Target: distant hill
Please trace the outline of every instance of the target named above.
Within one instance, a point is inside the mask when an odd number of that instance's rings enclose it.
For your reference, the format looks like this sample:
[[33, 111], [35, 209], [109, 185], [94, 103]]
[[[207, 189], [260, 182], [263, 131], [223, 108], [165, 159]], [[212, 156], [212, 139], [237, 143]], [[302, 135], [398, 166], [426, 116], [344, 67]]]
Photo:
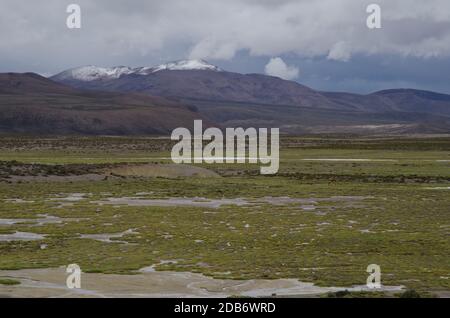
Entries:
[[101, 90], [115, 92], [136, 92], [156, 96], [161, 96], [195, 106], [200, 113], [215, 123], [227, 126], [246, 126], [281, 127], [282, 132], [290, 133], [339, 132], [398, 133], [429, 132], [433, 133], [450, 132], [450, 95], [409, 89], [401, 89], [382, 91], [364, 95], [341, 92], [320, 92], [295, 82], [259, 74], [242, 74], [225, 71], [202, 60], [186, 60], [150, 67], [129, 68], [124, 66], [109, 68], [102, 68], [93, 66], [71, 69], [55, 75], [51, 79], [75, 88]]
[[77, 91], [75, 89], [63, 84], [58, 83], [52, 80], [46, 78], [34, 73], [0, 73], [0, 94], [67, 94], [71, 94]]
[[428, 91], [409, 89], [393, 89], [389, 90], [383, 90], [370, 95], [372, 96], [376, 96], [388, 101], [393, 109], [400, 111], [410, 111], [428, 113], [449, 116], [450, 114], [450, 95], [442, 94]]
[[204, 119], [206, 125], [222, 127], [279, 127], [282, 133], [293, 134], [329, 133], [394, 134], [425, 133], [450, 133], [450, 95], [411, 89], [398, 89], [386, 90], [364, 95], [341, 92], [320, 92], [295, 82], [259, 74], [243, 74], [227, 72], [202, 60], [186, 60], [150, 67], [131, 68], [124, 66], [105, 68], [90, 66], [71, 69], [48, 78], [32, 73], [0, 73], [0, 133], [116, 135], [168, 134], [176, 127], [191, 128], [195, 119]]
[[174, 62], [153, 67], [142, 67], [133, 69], [122, 66], [110, 68], [105, 68], [90, 66], [77, 68], [65, 71], [55, 75], [51, 79], [77, 88], [127, 92], [138, 92], [156, 96], [162, 96], [174, 98], [181, 98], [270, 104], [275, 105], [290, 105], [325, 108], [332, 107], [331, 103], [319, 93], [296, 82], [283, 80], [279, 78], [258, 74], [242, 74], [223, 71], [219, 68], [203, 61], [190, 60]]
[[155, 97], [137, 93], [103, 92], [91, 90], [87, 91], [69, 87], [33, 73], [20, 74], [16, 73], [2, 73], [0, 77], [0, 132], [7, 133], [52, 134], [114, 135], [169, 134], [175, 127], [192, 127], [194, 119], [202, 119], [201, 115], [197, 113], [195, 108], [174, 101], [170, 101], [162, 97]]

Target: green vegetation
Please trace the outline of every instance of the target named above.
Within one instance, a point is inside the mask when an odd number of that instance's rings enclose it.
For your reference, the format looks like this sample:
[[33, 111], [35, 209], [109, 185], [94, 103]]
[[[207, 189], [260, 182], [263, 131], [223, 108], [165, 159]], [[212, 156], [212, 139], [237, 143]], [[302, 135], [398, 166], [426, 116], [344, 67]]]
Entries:
[[[78, 263], [84, 272], [135, 273], [138, 269], [155, 264], [158, 270], [189, 271], [224, 279], [264, 279], [293, 278], [323, 286], [343, 286], [364, 285], [368, 275], [366, 269], [369, 264], [381, 265], [383, 285], [404, 286], [421, 294], [428, 291], [448, 291], [450, 287], [450, 194], [450, 139], [417, 140], [417, 143], [385, 140], [333, 140], [313, 138], [284, 139], [281, 154], [280, 173], [276, 176], [262, 176], [255, 173], [259, 167], [252, 165], [200, 165], [221, 174], [222, 178], [173, 178], [111, 177], [94, 180], [79, 179], [67, 181], [20, 179], [10, 171], [16, 170], [27, 176], [38, 170], [37, 175], [82, 175], [83, 170], [87, 173], [104, 173], [120, 162], [166, 163], [168, 140], [154, 139], [88, 139], [34, 140], [35, 149], [27, 149], [33, 143], [26, 138], [16, 141], [14, 150], [10, 139], [0, 140], [0, 159], [7, 161], [0, 166], [7, 177], [0, 184], [0, 219], [28, 219], [24, 222], [0, 226], [0, 269], [43, 268]], [[247, 205], [226, 204], [219, 207], [135, 205], [106, 204], [109, 198], [134, 198], [145, 199], [191, 198], [197, 202], [213, 199], [243, 199]], [[17, 232], [28, 232], [46, 235], [44, 239], [32, 241], [2, 241], [1, 236]], [[122, 237], [112, 237], [110, 243], [80, 236], [84, 234], [125, 233]], [[41, 223], [28, 220], [41, 219], [43, 215], [59, 217], [61, 222]], [[370, 159], [383, 161], [326, 161], [305, 159]], [[346, 295], [329, 295], [334, 297], [365, 297], [364, 292]], [[281, 197], [288, 197], [295, 200], [276, 201]], [[385, 141], [387, 150], [381, 149]]]
[[399, 295], [399, 298], [421, 298], [421, 295], [417, 292], [414, 290], [408, 290], [404, 292]]
[[13, 279], [8, 279], [0, 278], [0, 285], [19, 285], [20, 283], [20, 281]]
[[347, 290], [343, 290], [345, 291], [331, 292], [330, 292], [324, 295], [324, 298], [387, 298], [391, 296], [386, 293], [380, 292], [373, 291], [375, 292], [351, 292]]

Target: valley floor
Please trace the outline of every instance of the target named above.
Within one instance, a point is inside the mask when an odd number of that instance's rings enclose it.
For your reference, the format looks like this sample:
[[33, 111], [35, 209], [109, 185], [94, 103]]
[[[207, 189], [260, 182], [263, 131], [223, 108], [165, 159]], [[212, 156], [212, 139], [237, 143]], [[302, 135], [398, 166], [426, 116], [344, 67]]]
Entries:
[[[316, 295], [348, 289], [358, 296], [390, 296], [411, 288], [425, 296], [448, 296], [450, 288], [450, 138], [351, 138], [287, 137], [282, 140], [280, 170], [277, 176], [261, 176], [257, 165], [220, 165], [174, 166], [169, 159], [170, 141], [163, 138], [49, 138], [5, 137], [0, 139], [0, 296], [57, 296], [153, 296], [295, 296]], [[64, 267], [74, 262], [82, 268], [82, 293], [65, 289]], [[365, 271], [370, 263], [379, 265], [382, 273], [381, 280], [386, 289], [368, 293], [363, 287], [369, 274]]]

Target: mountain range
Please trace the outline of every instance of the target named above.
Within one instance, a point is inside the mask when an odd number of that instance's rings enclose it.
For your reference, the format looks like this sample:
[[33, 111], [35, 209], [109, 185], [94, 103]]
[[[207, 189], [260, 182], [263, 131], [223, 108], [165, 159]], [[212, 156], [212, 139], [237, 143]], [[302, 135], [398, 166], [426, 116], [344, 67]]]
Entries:
[[67, 70], [48, 78], [31, 73], [20, 74], [12, 73], [0, 74], [0, 131], [6, 132], [76, 134], [167, 134], [176, 126], [191, 127], [194, 119], [202, 119], [213, 125], [221, 127], [279, 127], [282, 133], [298, 134], [309, 133], [362, 133], [366, 134], [409, 133], [450, 133], [450, 95], [411, 89], [391, 89], [365, 95], [340, 92], [321, 92], [295, 82], [260, 74], [243, 74], [225, 71], [202, 60], [184, 60], [151, 67], [140, 67], [134, 68], [122, 66], [108, 68], [87, 66]]

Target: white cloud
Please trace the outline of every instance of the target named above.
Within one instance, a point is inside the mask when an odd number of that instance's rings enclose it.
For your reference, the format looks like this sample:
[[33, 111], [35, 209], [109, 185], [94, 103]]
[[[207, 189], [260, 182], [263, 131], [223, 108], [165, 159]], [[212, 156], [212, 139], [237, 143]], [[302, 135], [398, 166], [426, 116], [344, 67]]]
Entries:
[[299, 70], [297, 67], [289, 66], [279, 57], [275, 57], [277, 58], [271, 58], [267, 65], [265, 67], [265, 73], [268, 75], [279, 77], [286, 80], [292, 80], [298, 78], [299, 74]]
[[189, 55], [189, 59], [209, 59], [207, 58], [226, 60], [233, 58], [237, 50], [236, 45], [232, 42], [216, 43], [218, 42], [212, 39], [208, 38], [201, 41], [194, 46]]
[[189, 0], [134, 0], [132, 4], [119, 0], [76, 0], [81, 7], [82, 25], [81, 30], [68, 30], [65, 25], [67, 4], [58, 0], [0, 0], [0, 55], [5, 65], [39, 66], [42, 70], [63, 65], [98, 64], [109, 65], [118, 61], [122, 64], [145, 61], [151, 63], [160, 57], [164, 60], [188, 57], [229, 60], [241, 50], [247, 50], [251, 56], [280, 56], [288, 54], [304, 57], [326, 57], [347, 62], [356, 54], [385, 54], [425, 58], [450, 56], [450, 0], [376, 0], [382, 10], [382, 30], [369, 30], [366, 25], [366, 7], [370, 2], [350, 0], [277, 0]]
[[349, 44], [345, 42], [340, 42], [336, 43], [331, 49], [328, 54], [327, 58], [331, 60], [342, 61], [346, 62], [350, 60], [351, 56], [351, 52]]

